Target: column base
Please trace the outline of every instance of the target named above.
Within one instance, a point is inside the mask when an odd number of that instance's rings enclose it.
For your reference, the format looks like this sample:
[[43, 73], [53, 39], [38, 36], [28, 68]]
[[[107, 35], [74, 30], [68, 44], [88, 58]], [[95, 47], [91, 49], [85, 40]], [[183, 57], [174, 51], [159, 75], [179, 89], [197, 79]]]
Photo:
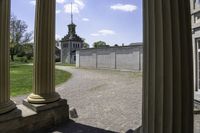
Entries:
[[3, 114], [13, 110], [17, 107], [16, 106], [14, 102], [10, 100], [10, 101], [2, 105], [0, 105], [0, 114]]
[[67, 104], [67, 100], [61, 99], [60, 99], [55, 102], [43, 104], [33, 104], [31, 103], [26, 99], [23, 100], [23, 105], [24, 105], [30, 109], [36, 112], [40, 112], [46, 110], [47, 110], [61, 106], [69, 106]]
[[56, 93], [54, 93], [50, 95], [41, 95], [33, 94], [33, 93], [28, 96], [27, 100], [29, 103], [36, 104], [42, 104], [51, 103], [59, 100], [60, 99], [60, 95], [59, 94], [55, 92]]
[[[61, 99], [53, 103], [45, 104], [31, 104], [25, 100], [23, 102], [24, 105], [17, 105], [17, 107], [21, 112], [21, 116], [17, 118], [13, 119], [5, 120], [1, 122], [0, 123], [0, 131], [1, 133], [8, 132], [18, 133], [38, 132], [51, 128], [61, 123], [69, 121], [69, 108], [67, 104], [67, 101], [63, 99]], [[1, 116], [0, 118], [1, 120]]]
[[[46, 116], [51, 115], [53, 116], [51, 116], [54, 121], [54, 125], [57, 125], [58, 124], [66, 121], [69, 120], [69, 107], [67, 103], [67, 100], [63, 99], [60, 99], [55, 102], [44, 104], [33, 104], [27, 101], [27, 99], [23, 100], [23, 105], [28, 108], [37, 113], [37, 115], [41, 114], [48, 115]], [[46, 118], [46, 122], [50, 121], [49, 117], [47, 120]], [[43, 117], [45, 116], [42, 115], [38, 118]]]

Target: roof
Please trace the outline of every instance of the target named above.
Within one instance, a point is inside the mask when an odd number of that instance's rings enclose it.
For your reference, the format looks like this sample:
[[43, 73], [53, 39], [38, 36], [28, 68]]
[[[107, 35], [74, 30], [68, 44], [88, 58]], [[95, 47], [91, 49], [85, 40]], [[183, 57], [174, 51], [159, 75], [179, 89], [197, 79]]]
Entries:
[[76, 34], [71, 35], [67, 34], [66, 36], [61, 39], [61, 42], [70, 41], [83, 42], [84, 42], [84, 40]]
[[73, 23], [72, 23], [68, 25], [68, 34], [62, 38], [60, 42], [73, 41], [80, 42], [84, 42], [84, 40], [76, 34], [76, 25]]

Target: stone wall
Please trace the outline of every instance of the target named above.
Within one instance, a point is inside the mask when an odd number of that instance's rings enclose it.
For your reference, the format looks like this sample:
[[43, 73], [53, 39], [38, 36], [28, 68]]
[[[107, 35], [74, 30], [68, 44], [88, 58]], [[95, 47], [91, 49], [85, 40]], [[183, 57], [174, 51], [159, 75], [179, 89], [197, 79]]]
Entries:
[[133, 70], [140, 71], [142, 70], [143, 46], [141, 45], [135, 45], [133, 46], [118, 47], [104, 48], [97, 48], [83, 49], [76, 51], [76, 67], [87, 68], [109, 69], [129, 70]]
[[200, 4], [197, 2], [193, 0], [190, 0], [191, 4], [190, 3], [191, 9], [191, 14], [192, 30], [192, 37], [193, 45], [192, 43], [193, 51], [193, 67], [194, 73], [193, 71], [194, 86], [194, 90], [197, 91], [200, 89], [200, 81], [199, 83], [200, 78], [199, 69], [200, 71], [200, 66], [198, 62], [199, 62], [200, 58], [199, 59], [200, 55], [200, 46], [199, 48], [200, 44], [199, 45], [200, 41], [200, 16], [199, 18], [200, 14]]

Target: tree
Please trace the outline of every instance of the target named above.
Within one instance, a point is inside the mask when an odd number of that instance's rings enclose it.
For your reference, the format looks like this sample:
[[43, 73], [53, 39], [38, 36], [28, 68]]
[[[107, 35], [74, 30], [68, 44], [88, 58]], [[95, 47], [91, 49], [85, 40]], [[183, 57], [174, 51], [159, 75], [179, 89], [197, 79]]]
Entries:
[[83, 44], [83, 48], [89, 48], [89, 44], [85, 42]]
[[94, 42], [93, 45], [94, 48], [103, 48], [108, 47], [110, 46], [105, 43], [107, 42], [101, 41], [97, 41], [99, 42]]
[[35, 44], [31, 43], [29, 43], [22, 45], [23, 47], [23, 53], [24, 51], [26, 58], [27, 56], [27, 60], [30, 60], [33, 56], [33, 45]]
[[[28, 25], [23, 21], [18, 19], [17, 18], [17, 17], [13, 15], [11, 16], [10, 25], [10, 50], [11, 60], [14, 61], [14, 55], [15, 55], [20, 52], [19, 49], [20, 45], [23, 45], [28, 43], [32, 40], [33, 32], [27, 32]], [[21, 51], [21, 48], [20, 49]]]

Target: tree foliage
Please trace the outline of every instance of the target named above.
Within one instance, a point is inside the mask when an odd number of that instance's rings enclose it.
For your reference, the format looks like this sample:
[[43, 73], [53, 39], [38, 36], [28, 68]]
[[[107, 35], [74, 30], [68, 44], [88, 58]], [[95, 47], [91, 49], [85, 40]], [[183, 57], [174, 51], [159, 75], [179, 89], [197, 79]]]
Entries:
[[83, 44], [83, 48], [89, 48], [89, 44], [85, 42]]
[[12, 15], [10, 21], [10, 50], [11, 60], [14, 61], [14, 55], [16, 55], [23, 51], [22, 45], [28, 44], [32, 40], [33, 32], [27, 32], [28, 25], [23, 21], [18, 19], [17, 18], [16, 16]]
[[94, 42], [93, 45], [94, 48], [100, 48], [111, 47], [105, 43], [107, 42], [101, 41], [96, 41], [98, 42]]

